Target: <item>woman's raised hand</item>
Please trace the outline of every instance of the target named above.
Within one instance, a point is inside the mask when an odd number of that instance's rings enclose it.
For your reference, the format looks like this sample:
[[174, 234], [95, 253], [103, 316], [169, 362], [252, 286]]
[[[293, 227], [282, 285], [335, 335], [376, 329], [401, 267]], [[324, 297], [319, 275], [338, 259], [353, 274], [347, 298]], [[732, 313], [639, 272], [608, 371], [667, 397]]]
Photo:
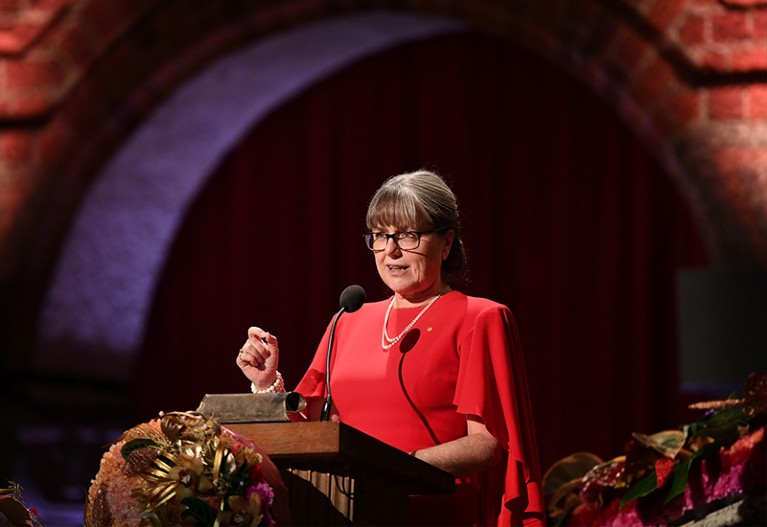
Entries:
[[278, 338], [258, 327], [249, 327], [248, 332], [248, 338], [237, 355], [236, 363], [245, 375], [253, 384], [256, 390], [263, 390], [274, 384], [277, 378], [277, 370], [279, 358]]

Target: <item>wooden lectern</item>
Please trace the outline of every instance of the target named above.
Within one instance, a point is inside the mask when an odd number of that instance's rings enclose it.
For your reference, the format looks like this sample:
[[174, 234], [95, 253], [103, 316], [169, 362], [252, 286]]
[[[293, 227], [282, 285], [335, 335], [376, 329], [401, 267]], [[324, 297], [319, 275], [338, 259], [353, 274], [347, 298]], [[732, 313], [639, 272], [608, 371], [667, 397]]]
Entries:
[[453, 476], [340, 422], [279, 422], [275, 423], [228, 423], [223, 425], [233, 431], [250, 439], [266, 451], [273, 463], [279, 467], [289, 493], [291, 520], [293, 525], [403, 525], [407, 524], [407, 499], [410, 494], [451, 493], [454, 487]]

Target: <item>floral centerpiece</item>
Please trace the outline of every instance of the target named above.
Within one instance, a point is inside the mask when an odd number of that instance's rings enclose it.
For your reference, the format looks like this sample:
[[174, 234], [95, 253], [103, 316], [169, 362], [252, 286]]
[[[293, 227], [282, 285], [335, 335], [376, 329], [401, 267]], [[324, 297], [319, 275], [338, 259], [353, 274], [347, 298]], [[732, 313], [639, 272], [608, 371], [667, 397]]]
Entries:
[[264, 473], [264, 458], [247, 439], [220, 426], [218, 422], [193, 413], [175, 412], [161, 415], [158, 419], [137, 426], [125, 432], [102, 457], [99, 471], [88, 492], [84, 523], [89, 527], [228, 526], [272, 526], [276, 524], [272, 511], [275, 496], [274, 490]]
[[547, 498], [547, 510], [550, 525], [579, 525], [620, 526], [676, 524], [694, 515], [693, 511], [708, 511], [735, 501], [756, 497], [756, 515], [762, 515], [759, 520], [764, 520], [764, 503], [757, 503], [767, 495], [767, 373], [752, 373], [745, 383], [744, 398], [700, 403], [691, 406], [706, 411], [699, 420], [675, 430], [669, 430], [650, 435], [635, 433], [626, 445], [625, 454], [606, 462], [591, 453], [580, 452], [567, 457], [553, 465], [544, 476], [544, 493]]

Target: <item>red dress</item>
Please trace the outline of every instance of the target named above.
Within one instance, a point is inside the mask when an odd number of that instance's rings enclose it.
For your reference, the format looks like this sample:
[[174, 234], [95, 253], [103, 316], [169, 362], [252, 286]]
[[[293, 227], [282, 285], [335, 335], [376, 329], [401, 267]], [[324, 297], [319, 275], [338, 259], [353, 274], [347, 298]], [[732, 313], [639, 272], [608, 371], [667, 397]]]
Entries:
[[[334, 410], [343, 422], [392, 446], [407, 452], [440, 444], [466, 435], [466, 414], [479, 415], [507, 453], [500, 465], [474, 477], [458, 480], [458, 493], [463, 499], [432, 497], [414, 501], [414, 516], [428, 516], [433, 524], [492, 525], [544, 525], [544, 516], [537, 451], [518, 334], [512, 313], [507, 307], [486, 299], [471, 297], [454, 291], [437, 300], [401, 341], [387, 351], [381, 345], [383, 321], [389, 301], [365, 303], [357, 312], [343, 314], [337, 323], [331, 366], [331, 379]], [[308, 371], [295, 390], [308, 398], [325, 396], [325, 369], [328, 334], [327, 330]], [[392, 309], [388, 331], [390, 336], [399, 334], [423, 308]]]

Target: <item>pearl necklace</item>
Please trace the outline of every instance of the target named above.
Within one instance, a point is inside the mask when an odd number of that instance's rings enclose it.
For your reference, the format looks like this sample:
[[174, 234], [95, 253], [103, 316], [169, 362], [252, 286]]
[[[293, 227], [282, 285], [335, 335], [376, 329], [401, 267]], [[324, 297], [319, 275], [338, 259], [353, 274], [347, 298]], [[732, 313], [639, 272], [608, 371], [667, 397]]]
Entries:
[[387, 328], [390, 314], [395, 302], [396, 296], [393, 296], [386, 311], [383, 326], [381, 345], [384, 350], [389, 350], [407, 334], [430, 307], [444, 294], [450, 290], [448, 285], [438, 292], [438, 294], [430, 300], [418, 314], [404, 329], [400, 334], [393, 338], [388, 336]]

